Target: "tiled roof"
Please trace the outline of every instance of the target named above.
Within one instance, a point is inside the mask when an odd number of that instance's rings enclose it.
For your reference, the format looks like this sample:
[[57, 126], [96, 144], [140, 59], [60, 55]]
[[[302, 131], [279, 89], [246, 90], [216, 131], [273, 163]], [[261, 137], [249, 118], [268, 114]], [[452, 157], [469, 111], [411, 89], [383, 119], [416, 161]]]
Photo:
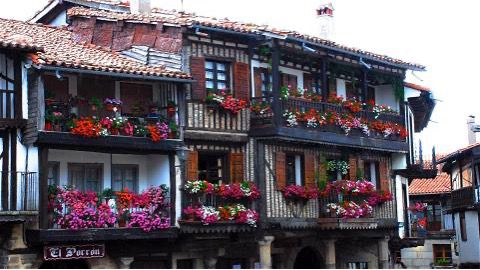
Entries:
[[374, 53], [355, 48], [342, 45], [335, 42], [317, 37], [299, 33], [295, 31], [275, 29], [267, 25], [259, 25], [252, 23], [246, 23], [224, 19], [219, 19], [212, 17], [201, 16], [191, 13], [172, 11], [154, 8], [150, 14], [136, 14], [124, 13], [85, 8], [81, 7], [75, 7], [68, 10], [68, 16], [82, 16], [101, 17], [116, 20], [125, 20], [136, 21], [146, 23], [158, 22], [174, 24], [184, 26], [203, 26], [233, 31], [241, 33], [256, 34], [260, 35], [265, 33], [278, 35], [285, 37], [300, 39], [320, 45], [329, 47], [333, 49], [339, 49], [351, 53], [362, 55], [380, 61], [384, 61], [393, 64], [402, 65], [410, 68], [425, 69], [425, 66], [418, 64], [404, 61], [384, 55]]
[[461, 154], [474, 148], [478, 146], [480, 146], [480, 143], [474, 143], [465, 147], [453, 152], [448, 154], [437, 160], [438, 163], [444, 162], [449, 159], [459, 154]]
[[22, 35], [10, 35], [12, 36], [4, 37], [0, 37], [0, 48], [7, 48], [20, 49], [30, 51], [42, 51], [43, 47], [42, 46], [38, 44], [34, 44], [30, 37]]
[[450, 178], [448, 173], [442, 173], [438, 174], [434, 179], [424, 179], [426, 178], [418, 179], [414, 179], [409, 186], [409, 195], [420, 195], [435, 194], [448, 193], [451, 191]]
[[0, 19], [0, 41], [4, 40], [9, 41], [13, 40], [19, 36], [27, 40], [29, 45], [38, 48], [43, 48], [43, 50], [32, 55], [32, 59], [35, 64], [42, 65], [60, 66], [70, 68], [130, 74], [148, 76], [155, 76], [186, 79], [191, 78], [187, 74], [179, 72], [167, 71], [161, 67], [151, 67], [135, 61], [119, 54], [96, 46], [76, 43], [72, 39], [72, 33], [64, 28], [60, 28], [5, 19]]
[[407, 82], [404, 82], [404, 86], [407, 87], [417, 90], [422, 91], [430, 92], [431, 90], [430, 88], [423, 86]]

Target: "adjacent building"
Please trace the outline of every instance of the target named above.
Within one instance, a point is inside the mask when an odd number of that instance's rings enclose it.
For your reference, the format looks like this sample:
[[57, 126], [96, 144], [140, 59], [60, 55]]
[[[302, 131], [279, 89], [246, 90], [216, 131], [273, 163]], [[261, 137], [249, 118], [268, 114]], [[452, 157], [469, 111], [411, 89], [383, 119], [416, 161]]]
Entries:
[[[437, 171], [418, 165], [415, 150], [415, 133], [426, 127], [435, 104], [430, 90], [404, 82], [406, 70], [424, 71], [424, 66], [345, 46], [324, 39], [258, 25], [158, 9], [150, 9], [148, 1], [64, 1], [51, 2], [31, 20], [43, 25], [0, 19], [0, 40], [28, 40], [39, 47], [22, 55], [23, 63], [16, 68], [25, 75], [18, 87], [23, 91], [25, 128], [19, 131], [21, 152], [15, 160], [23, 160], [24, 175], [34, 175], [31, 185], [35, 197], [30, 220], [17, 213], [8, 225], [11, 229], [1, 240], [14, 243], [4, 250], [4, 264], [10, 266], [83, 267], [182, 268], [387, 268], [393, 265], [394, 242], [407, 235], [408, 179], [429, 177]], [[3, 197], [8, 186], [2, 178], [2, 201], [13, 201]], [[72, 203], [71, 198], [81, 199], [82, 205]], [[68, 258], [68, 250], [79, 251]], [[91, 191], [103, 194], [99, 199]], [[317, 14], [332, 14], [323, 10]]]

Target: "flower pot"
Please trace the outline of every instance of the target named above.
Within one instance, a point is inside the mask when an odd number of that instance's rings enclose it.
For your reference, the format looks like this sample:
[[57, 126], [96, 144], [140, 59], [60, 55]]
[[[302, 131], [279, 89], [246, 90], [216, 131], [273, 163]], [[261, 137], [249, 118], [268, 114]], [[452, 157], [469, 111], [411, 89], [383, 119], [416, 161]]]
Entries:
[[118, 222], [119, 227], [124, 228], [122, 227], [126, 227], [126, 220], [122, 219], [119, 219]]
[[176, 137], [176, 132], [172, 131], [170, 133], [169, 131], [168, 138], [171, 139], [175, 139]]
[[168, 106], [167, 109], [167, 113], [168, 117], [173, 117], [175, 115], [176, 109], [174, 106]]
[[45, 99], [45, 104], [48, 106], [52, 105], [55, 101], [56, 100], [52, 99], [48, 98], [49, 99]]
[[45, 122], [45, 127], [43, 128], [47, 131], [52, 131], [52, 123], [50, 122]]
[[115, 106], [112, 104], [106, 104], [105, 107], [106, 110], [109, 111], [114, 111]]
[[119, 135], [119, 130], [117, 128], [113, 128], [110, 130], [110, 134], [113, 135]]
[[62, 130], [61, 124], [54, 124], [53, 127], [54, 125], [54, 130], [57, 132], [61, 132]]
[[93, 111], [97, 111], [98, 109], [99, 108], [95, 105], [91, 105], [91, 110]]

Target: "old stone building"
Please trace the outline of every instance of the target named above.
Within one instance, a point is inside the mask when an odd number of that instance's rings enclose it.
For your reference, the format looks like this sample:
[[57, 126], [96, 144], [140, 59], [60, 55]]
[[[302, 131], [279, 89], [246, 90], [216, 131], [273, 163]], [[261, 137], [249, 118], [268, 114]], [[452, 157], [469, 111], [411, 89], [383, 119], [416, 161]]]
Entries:
[[[404, 217], [407, 179], [413, 176], [427, 177], [432, 171], [417, 167], [413, 150], [415, 137], [427, 124], [434, 106], [431, 91], [404, 82], [406, 70], [424, 71], [424, 66], [357, 49], [296, 32], [181, 12], [150, 8], [147, 1], [52, 1], [30, 21], [44, 25], [0, 19], [0, 43], [22, 35], [39, 48], [26, 53], [18, 68], [24, 76], [21, 86], [25, 103], [19, 155], [26, 175], [32, 175], [33, 208], [28, 220], [23, 212], [16, 214], [2, 235], [4, 266], [120, 268], [386, 268], [393, 265], [392, 245], [406, 234], [398, 228]], [[23, 194], [25, 188], [13, 193]]]

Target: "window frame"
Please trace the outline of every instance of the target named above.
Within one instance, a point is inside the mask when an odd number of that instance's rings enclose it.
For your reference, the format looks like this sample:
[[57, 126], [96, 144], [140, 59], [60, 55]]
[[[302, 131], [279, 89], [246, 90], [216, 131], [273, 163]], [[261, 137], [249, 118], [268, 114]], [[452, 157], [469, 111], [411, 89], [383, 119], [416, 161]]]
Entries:
[[[293, 152], [285, 152], [285, 162], [286, 182], [287, 186], [290, 185], [294, 185], [305, 186], [305, 157], [303, 153]], [[293, 168], [294, 176], [293, 174], [293, 178], [294, 182], [289, 176], [289, 158], [293, 158], [294, 163]], [[300, 164], [298, 169], [297, 167], [297, 157], [301, 158], [300, 159]], [[297, 174], [298, 170], [300, 175], [300, 179], [297, 179]]]
[[[201, 180], [206, 180], [211, 183], [220, 183], [219, 181], [224, 184], [228, 184], [232, 182], [229, 172], [229, 161], [228, 152], [222, 151], [198, 151], [198, 162], [197, 166], [198, 174], [198, 179]], [[214, 157], [218, 157], [214, 160], [218, 160], [217, 158], [221, 157], [223, 163], [221, 167], [222, 176], [217, 178], [220, 178], [216, 180], [213, 180], [209, 177], [207, 176], [209, 175], [208, 162], [212, 160], [211, 158], [207, 158], [207, 168], [205, 173], [206, 175], [206, 179], [201, 179], [200, 175], [205, 171], [200, 169], [200, 165], [201, 159], [206, 157], [207, 156]], [[217, 165], [217, 169], [218, 171], [218, 167]]]
[[82, 182], [83, 186], [82, 188], [75, 187], [77, 190], [82, 191], [90, 191], [86, 189], [86, 181], [85, 176], [87, 167], [88, 168], [95, 168], [99, 170], [98, 173], [99, 177], [98, 182], [98, 190], [91, 190], [95, 192], [100, 192], [103, 190], [104, 182], [104, 164], [102, 163], [68, 163], [67, 165], [68, 177], [68, 184], [72, 186], [73, 186], [72, 172], [72, 168], [75, 167], [82, 167], [83, 173], [83, 178]]
[[[451, 246], [451, 244], [432, 244], [432, 250], [433, 254], [434, 264], [436, 264], [436, 261], [440, 259], [444, 259], [449, 260], [450, 263], [452, 263], [452, 258], [453, 254]], [[438, 257], [437, 255], [439, 252], [442, 253], [442, 256]], [[448, 258], [448, 254], [449, 252], [450, 256]]]
[[[380, 162], [377, 160], [364, 160], [363, 163], [364, 167], [363, 170], [364, 178], [374, 184], [376, 189], [379, 190], [380, 188]], [[375, 181], [372, 181], [371, 174], [372, 168], [372, 164], [375, 168]], [[368, 172], [369, 177], [367, 179], [367, 163], [368, 165]]]
[[[47, 172], [48, 185], [52, 185], [59, 186], [60, 184], [60, 162], [56, 161], [48, 161], [48, 170]], [[53, 171], [53, 175], [52, 179], [48, 177], [49, 173], [50, 175], [50, 171], [51, 167]], [[53, 182], [50, 181], [53, 179]]]
[[[223, 60], [211, 58], [207, 58], [205, 61], [205, 87], [208, 92], [218, 93], [224, 89], [218, 89], [218, 82], [222, 82], [224, 83], [226, 87], [225, 92], [228, 93], [232, 93], [231, 84], [232, 79], [231, 76], [231, 66], [232, 62], [227, 60]], [[219, 74], [217, 67], [218, 64], [224, 64], [225, 66], [225, 71], [219, 73], [225, 73], [225, 80], [218, 80], [218, 72]], [[207, 82], [212, 82], [214, 86], [214, 88], [208, 88], [207, 86]], [[207, 72], [212, 72], [213, 74], [213, 78], [208, 78], [207, 76]], [[211, 62], [213, 65], [212, 69], [206, 67], [208, 62]]]
[[[112, 164], [111, 167], [112, 165], [111, 172], [112, 170], [111, 181], [110, 186], [113, 191], [123, 191], [125, 188], [125, 176], [124, 178], [125, 169], [134, 168], [135, 170], [134, 189], [135, 190], [130, 190], [131, 192], [136, 193], [139, 191], [139, 165], [137, 164]], [[114, 187], [114, 183], [113, 172], [115, 168], [115, 167], [121, 169], [121, 173], [122, 177], [121, 176], [122, 185], [122, 189], [120, 190], [115, 190]]]
[[262, 96], [264, 97], [268, 97], [272, 95], [272, 79], [273, 81], [272, 75], [268, 70], [267, 68], [260, 68], [259, 71], [260, 71], [261, 83], [261, 88]]

